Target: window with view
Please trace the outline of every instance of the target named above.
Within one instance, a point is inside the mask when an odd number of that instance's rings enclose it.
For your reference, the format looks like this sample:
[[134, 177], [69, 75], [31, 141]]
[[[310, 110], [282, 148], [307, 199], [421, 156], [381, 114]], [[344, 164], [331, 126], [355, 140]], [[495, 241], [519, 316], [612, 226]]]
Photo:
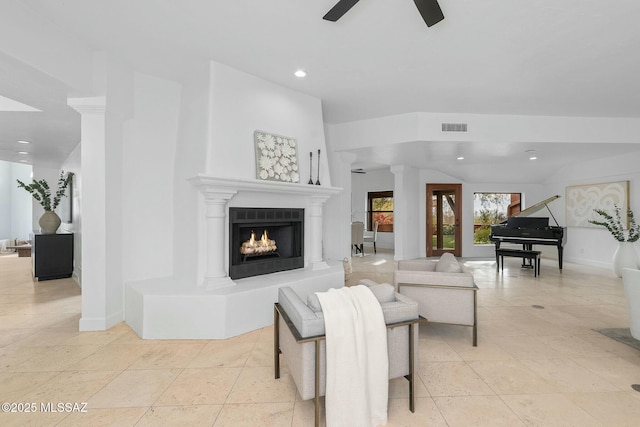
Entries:
[[474, 193], [474, 244], [480, 245], [485, 244], [491, 244], [489, 238], [491, 231], [491, 225], [501, 223], [509, 217], [521, 211], [521, 193]]
[[368, 192], [368, 204], [367, 225], [369, 230], [372, 230], [375, 222], [378, 222], [378, 232], [393, 232], [393, 212], [394, 206], [393, 195], [393, 191], [383, 191], [379, 192]]

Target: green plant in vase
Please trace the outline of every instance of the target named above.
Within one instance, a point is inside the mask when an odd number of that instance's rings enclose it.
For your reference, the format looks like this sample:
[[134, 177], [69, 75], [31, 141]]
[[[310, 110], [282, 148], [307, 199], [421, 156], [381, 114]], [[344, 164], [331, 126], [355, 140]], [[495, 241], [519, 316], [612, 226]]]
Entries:
[[633, 212], [629, 207], [627, 213], [629, 224], [629, 229], [626, 231], [621, 218], [621, 208], [614, 204], [614, 215], [609, 214], [608, 212], [601, 209], [594, 209], [594, 211], [602, 217], [602, 220], [589, 220], [589, 223], [605, 227], [618, 242], [636, 242], [640, 237], [640, 226], [636, 223]]
[[54, 212], [61, 200], [65, 195], [67, 189], [71, 183], [74, 175], [71, 171], [65, 175], [65, 171], [61, 171], [58, 181], [57, 190], [52, 194], [51, 189], [48, 183], [45, 179], [33, 180], [31, 184], [26, 184], [20, 180], [16, 180], [18, 184], [18, 188], [23, 188], [32, 195], [33, 198], [40, 203], [45, 212], [40, 219], [39, 222], [43, 233], [48, 234], [55, 233], [61, 222], [60, 217]]
[[613, 215], [601, 209], [594, 209], [595, 212], [603, 218], [599, 220], [589, 220], [590, 223], [605, 227], [619, 243], [618, 247], [614, 253], [612, 266], [615, 275], [622, 278], [623, 268], [631, 268], [636, 269], [638, 266], [638, 256], [634, 244], [640, 237], [640, 227], [636, 222], [632, 210], [628, 207], [627, 214], [629, 224], [629, 228], [625, 229], [621, 216], [621, 208], [614, 204], [614, 213]]

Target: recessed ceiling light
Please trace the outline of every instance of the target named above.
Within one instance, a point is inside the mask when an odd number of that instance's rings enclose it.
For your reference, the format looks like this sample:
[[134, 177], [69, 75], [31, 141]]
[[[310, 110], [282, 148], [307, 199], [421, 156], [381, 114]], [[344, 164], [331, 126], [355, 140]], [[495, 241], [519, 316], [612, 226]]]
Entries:
[[20, 162], [25, 163], [27, 163], [27, 160], [23, 160], [25, 159], [21, 160], [20, 161]]
[[529, 157], [529, 160], [537, 160], [537, 157], [536, 156], [533, 156]]
[[29, 154], [28, 152], [24, 151], [19, 151], [18, 154], [20, 154], [24, 155]]
[[306, 76], [307, 74], [304, 70], [300, 69], [293, 74], [297, 77], [301, 78]]
[[458, 158], [457, 156], [457, 160], [464, 160], [464, 157], [463, 156], [459, 156]]
[[533, 149], [528, 149], [524, 151], [527, 153], [535, 152], [537, 150]]
[[25, 144], [30, 144], [30, 142], [28, 141], [23, 140], [19, 140], [18, 143]]

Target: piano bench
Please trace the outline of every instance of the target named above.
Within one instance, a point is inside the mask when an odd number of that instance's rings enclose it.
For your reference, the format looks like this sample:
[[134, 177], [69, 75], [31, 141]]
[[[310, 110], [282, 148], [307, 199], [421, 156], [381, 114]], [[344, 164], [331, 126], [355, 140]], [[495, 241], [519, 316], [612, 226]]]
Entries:
[[533, 262], [534, 277], [537, 277], [540, 273], [540, 263], [541, 251], [527, 250], [523, 250], [508, 248], [496, 248], [496, 255], [497, 269], [503, 271], [504, 267], [504, 257], [515, 257], [522, 258], [524, 263], [525, 258]]

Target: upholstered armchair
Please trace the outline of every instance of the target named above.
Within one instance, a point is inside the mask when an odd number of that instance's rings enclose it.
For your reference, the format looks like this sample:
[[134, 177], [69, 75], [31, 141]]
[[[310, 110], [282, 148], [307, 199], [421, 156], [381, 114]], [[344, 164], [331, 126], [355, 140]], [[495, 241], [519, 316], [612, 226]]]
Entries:
[[420, 315], [425, 317], [429, 322], [472, 326], [472, 346], [477, 346], [477, 288], [472, 274], [463, 265], [459, 264], [451, 254], [445, 254], [439, 260], [425, 259], [398, 261], [398, 268], [394, 273], [394, 284], [396, 291], [418, 302]]
[[373, 243], [374, 253], [375, 255], [377, 252], [376, 243], [377, 239], [378, 229], [379, 224], [378, 221], [375, 221], [373, 226], [373, 230], [365, 232], [364, 235], [364, 240], [363, 238], [364, 243]]
[[[320, 397], [325, 395], [326, 383], [325, 334], [323, 313], [315, 294], [309, 296], [306, 302], [290, 287], [280, 287], [274, 310], [274, 356], [275, 378], [280, 378], [280, 358], [286, 364], [300, 395], [303, 400], [314, 399], [316, 422], [317, 427], [319, 422]], [[417, 365], [417, 348], [419, 315], [417, 303], [406, 296], [396, 293], [390, 284], [377, 285], [369, 281], [363, 284], [369, 285], [380, 302], [387, 327], [387, 334], [389, 369], [389, 379], [404, 377], [409, 380], [410, 398], [410, 410], [414, 412], [414, 370]], [[376, 285], [380, 288], [374, 289]]]

